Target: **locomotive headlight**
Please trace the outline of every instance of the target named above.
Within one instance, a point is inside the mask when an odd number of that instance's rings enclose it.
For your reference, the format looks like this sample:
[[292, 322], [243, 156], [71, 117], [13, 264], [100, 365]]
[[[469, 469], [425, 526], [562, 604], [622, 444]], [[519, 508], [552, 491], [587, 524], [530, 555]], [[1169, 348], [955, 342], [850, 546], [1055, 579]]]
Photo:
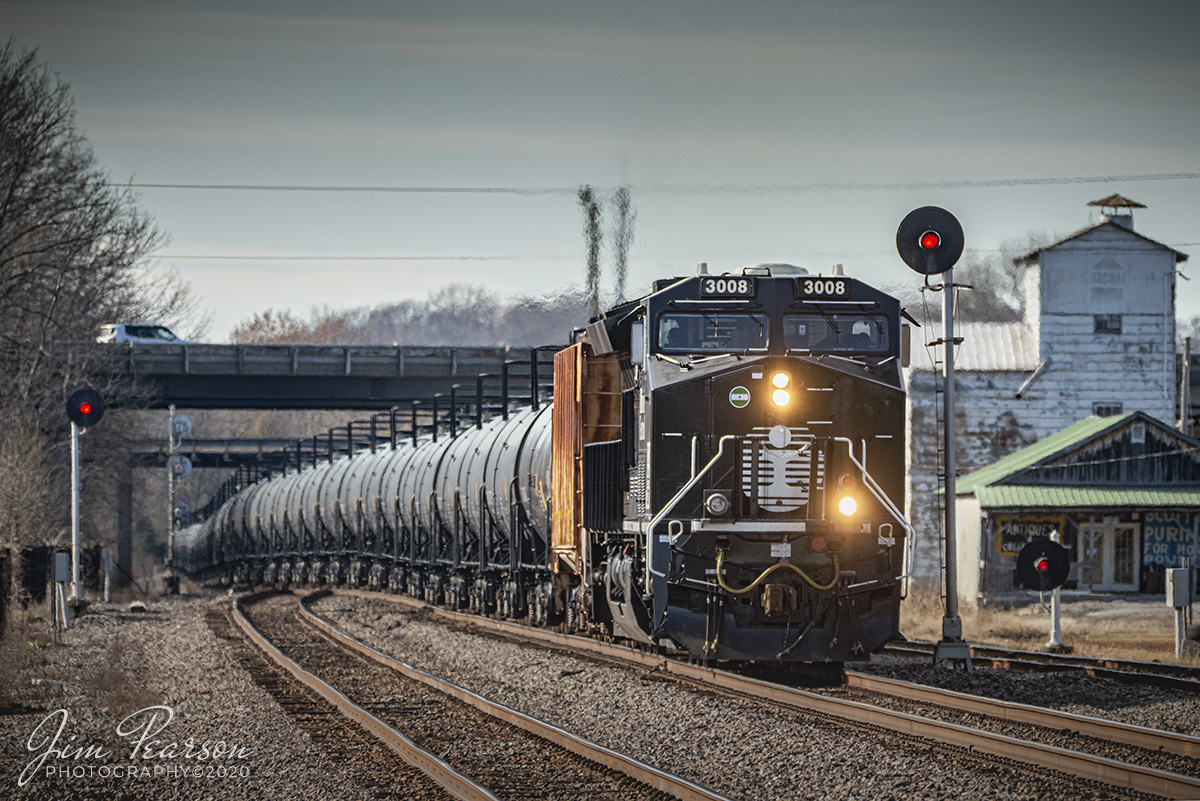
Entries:
[[857, 504], [853, 497], [849, 496], [844, 496], [839, 502], [838, 506], [839, 510], [843, 515], [850, 516], [854, 514], [857, 510]]
[[790, 377], [785, 373], [780, 372], [773, 375], [772, 380], [773, 386], [779, 389], [784, 389], [790, 384]]
[[774, 390], [771, 397], [775, 405], [780, 406], [785, 406], [789, 404], [790, 400], [790, 395], [787, 390], [780, 388]]
[[727, 496], [719, 492], [713, 492], [708, 494], [704, 501], [704, 506], [710, 516], [717, 517], [723, 516], [730, 510], [730, 502]]

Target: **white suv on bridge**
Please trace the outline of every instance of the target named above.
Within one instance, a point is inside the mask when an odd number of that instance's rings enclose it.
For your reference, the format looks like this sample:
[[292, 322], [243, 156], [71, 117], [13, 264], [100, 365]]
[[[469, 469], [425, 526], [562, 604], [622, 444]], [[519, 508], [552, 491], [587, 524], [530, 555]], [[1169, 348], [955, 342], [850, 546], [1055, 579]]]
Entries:
[[128, 342], [137, 343], [162, 344], [194, 344], [189, 340], [181, 339], [165, 326], [153, 324], [111, 324], [101, 326], [100, 334], [97, 338], [97, 342], [104, 343], [124, 343]]

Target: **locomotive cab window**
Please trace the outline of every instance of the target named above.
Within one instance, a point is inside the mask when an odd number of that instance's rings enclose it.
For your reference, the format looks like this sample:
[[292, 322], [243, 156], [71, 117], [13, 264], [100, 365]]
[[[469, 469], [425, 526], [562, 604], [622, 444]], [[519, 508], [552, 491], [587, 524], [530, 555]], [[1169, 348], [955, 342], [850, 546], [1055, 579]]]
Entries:
[[878, 315], [842, 312], [822, 314], [816, 313], [790, 314], [784, 317], [785, 346], [790, 350], [804, 350], [822, 352], [847, 352], [877, 354], [888, 353], [891, 349], [888, 319]]
[[766, 348], [768, 337], [768, 320], [765, 314], [723, 310], [710, 312], [664, 313], [659, 318], [656, 342], [659, 350], [693, 352], [741, 351]]

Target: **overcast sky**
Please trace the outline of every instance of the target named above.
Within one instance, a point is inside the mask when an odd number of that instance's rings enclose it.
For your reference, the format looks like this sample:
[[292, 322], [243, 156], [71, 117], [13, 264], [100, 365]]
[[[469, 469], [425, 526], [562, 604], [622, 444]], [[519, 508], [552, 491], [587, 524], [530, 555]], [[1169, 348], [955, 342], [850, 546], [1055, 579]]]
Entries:
[[[73, 87], [78, 123], [115, 179], [139, 183], [533, 189], [547, 193], [372, 193], [141, 189], [143, 204], [171, 239], [160, 260], [189, 279], [215, 317], [209, 337], [221, 342], [237, 322], [269, 307], [306, 313], [315, 304], [364, 305], [418, 297], [453, 281], [481, 284], [502, 293], [550, 293], [582, 282], [584, 245], [574, 189], [587, 182], [605, 191], [628, 182], [637, 214], [629, 284], [640, 292], [656, 277], [691, 273], [700, 260], [718, 271], [760, 261], [790, 261], [820, 272], [842, 262], [848, 273], [880, 285], [919, 281], [894, 254], [895, 226], [916, 205], [942, 205], [960, 216], [969, 246], [984, 252], [1031, 231], [1066, 234], [1096, 220], [1086, 202], [1118, 191], [1149, 206], [1136, 214], [1138, 231], [1189, 254], [1200, 252], [1200, 179], [1019, 182], [1028, 179], [1200, 174], [1200, 4], [1173, 2], [652, 2], [277, 2], [0, 0], [0, 35], [32, 49]], [[1200, 315], [1200, 280], [1180, 283], [1179, 316]], [[403, 257], [394, 261], [270, 261], [268, 256]], [[180, 256], [259, 257], [199, 260]]]

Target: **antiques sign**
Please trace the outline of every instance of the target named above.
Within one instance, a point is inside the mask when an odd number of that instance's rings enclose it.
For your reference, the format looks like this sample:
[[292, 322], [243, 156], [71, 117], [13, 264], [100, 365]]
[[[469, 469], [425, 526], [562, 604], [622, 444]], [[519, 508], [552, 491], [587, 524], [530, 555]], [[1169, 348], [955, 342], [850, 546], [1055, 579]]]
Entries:
[[1063, 533], [1066, 525], [1065, 517], [1058, 515], [996, 515], [993, 519], [993, 525], [997, 533], [994, 541], [996, 552], [1003, 556], [1016, 556], [1027, 543], [1036, 538], [1048, 538], [1055, 532]]

